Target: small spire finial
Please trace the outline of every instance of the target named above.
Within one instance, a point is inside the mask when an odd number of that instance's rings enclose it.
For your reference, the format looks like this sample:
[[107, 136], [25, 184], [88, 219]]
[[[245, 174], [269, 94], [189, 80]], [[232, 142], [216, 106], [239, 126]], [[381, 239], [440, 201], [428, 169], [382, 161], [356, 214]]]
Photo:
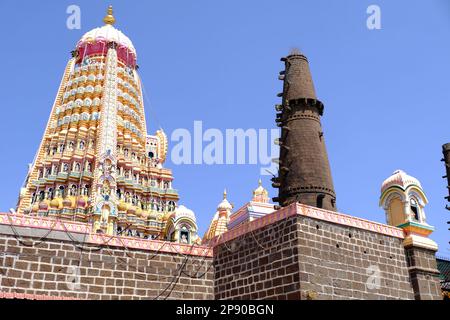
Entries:
[[262, 186], [262, 182], [261, 177], [258, 181], [258, 185], [259, 187]]
[[113, 15], [113, 8], [111, 4], [108, 8], [107, 13], [103, 20], [105, 24], [113, 25], [115, 23], [115, 19]]
[[225, 188], [223, 194], [223, 199], [226, 199], [227, 197], [227, 192]]

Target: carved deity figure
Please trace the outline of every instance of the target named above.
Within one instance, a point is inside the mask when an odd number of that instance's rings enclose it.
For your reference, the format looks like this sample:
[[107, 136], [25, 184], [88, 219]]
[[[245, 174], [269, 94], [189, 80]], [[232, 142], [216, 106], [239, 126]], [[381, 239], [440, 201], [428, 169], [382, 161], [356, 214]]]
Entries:
[[108, 223], [109, 213], [110, 215], [110, 209], [108, 205], [103, 205], [101, 215], [101, 222], [104, 224]]
[[101, 192], [102, 196], [106, 199], [104, 200], [108, 200], [111, 192], [111, 189], [108, 181], [105, 181], [102, 187]]
[[103, 169], [103, 174], [106, 175], [110, 175], [112, 170], [112, 165], [110, 160], [108, 159], [104, 162]]

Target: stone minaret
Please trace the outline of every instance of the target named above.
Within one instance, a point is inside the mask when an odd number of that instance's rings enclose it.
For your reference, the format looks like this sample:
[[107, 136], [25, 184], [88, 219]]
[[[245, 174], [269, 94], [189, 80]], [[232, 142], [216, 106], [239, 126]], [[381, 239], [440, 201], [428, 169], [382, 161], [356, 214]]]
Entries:
[[282, 104], [275, 106], [278, 112], [276, 121], [281, 130], [281, 136], [278, 142], [280, 146], [279, 171], [279, 176], [273, 179], [273, 186], [279, 188], [279, 197], [272, 199], [283, 207], [295, 202], [335, 211], [336, 207], [336, 200], [327, 153], [324, 140], [324, 136], [320, 120], [324, 108], [322, 103], [317, 99], [309, 68], [308, 60], [304, 55], [296, 51], [281, 59], [285, 64], [285, 71], [280, 72], [280, 80], [284, 80], [283, 93], [279, 94], [282, 99]]
[[[443, 157], [442, 160], [444, 162], [445, 166], [445, 172], [446, 174], [442, 177], [447, 179], [447, 190], [448, 194], [445, 198], [450, 204], [450, 143], [447, 143], [442, 146]], [[447, 204], [445, 208], [450, 211], [450, 206]], [[446, 223], [450, 224], [450, 220]]]

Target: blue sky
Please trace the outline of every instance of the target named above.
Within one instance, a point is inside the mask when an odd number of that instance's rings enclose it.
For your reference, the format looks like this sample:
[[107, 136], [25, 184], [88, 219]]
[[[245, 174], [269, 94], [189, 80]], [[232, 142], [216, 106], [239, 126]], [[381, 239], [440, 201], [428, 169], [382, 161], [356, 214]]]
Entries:
[[[150, 134], [161, 126], [169, 134], [177, 128], [193, 129], [194, 120], [202, 120], [204, 128], [233, 129], [238, 128], [275, 129], [273, 104], [280, 102], [276, 95], [282, 89], [277, 74], [283, 67], [279, 59], [296, 46], [308, 56], [318, 97], [325, 105], [325, 114], [322, 120], [335, 186], [339, 211], [384, 223], [384, 212], [378, 205], [381, 182], [397, 169], [402, 169], [420, 180], [430, 202], [426, 209], [428, 222], [437, 228], [432, 237], [440, 245], [440, 254], [450, 256], [448, 221], [450, 216], [444, 208], [446, 194], [441, 149], [442, 144], [450, 141], [449, 119], [450, 93], [450, 4], [447, 0], [425, 1], [230, 1], [170, 1], [158, 2], [130, 1], [18, 1], [1, 0], [0, 5], [0, 27], [3, 46], [0, 55], [3, 70], [0, 79], [0, 95], [3, 120], [0, 127], [3, 176], [1, 187], [0, 210], [5, 211], [14, 206], [29, 163], [37, 150], [69, 53], [83, 34], [93, 28], [101, 25], [107, 4], [113, 4], [118, 28], [131, 38], [138, 52], [139, 71], [147, 92], [146, 115]], [[259, 178], [260, 165], [174, 165], [169, 162], [165, 165], [173, 170], [175, 178], [174, 187], [180, 191], [181, 203], [196, 211], [201, 236], [205, 231], [226, 186], [230, 200], [237, 208], [249, 200]], [[368, 30], [366, 26], [366, 9], [372, 3], [381, 7], [382, 30]], [[81, 30], [66, 29], [66, 9], [71, 3], [81, 7]], [[276, 195], [267, 176], [262, 176], [263, 182], [272, 197]]]

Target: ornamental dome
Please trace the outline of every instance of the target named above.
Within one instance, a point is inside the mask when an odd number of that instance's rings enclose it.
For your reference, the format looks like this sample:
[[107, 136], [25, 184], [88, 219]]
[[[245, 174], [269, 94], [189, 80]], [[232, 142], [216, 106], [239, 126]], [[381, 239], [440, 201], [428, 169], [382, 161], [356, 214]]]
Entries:
[[188, 218], [196, 222], [196, 218], [194, 212], [191, 210], [182, 205], [181, 205], [175, 209], [175, 220], [177, 220], [181, 218]]
[[130, 206], [129, 207], [127, 211], [127, 214], [130, 215], [135, 215], [136, 213], [136, 207], [132, 205]]
[[268, 195], [268, 191], [263, 187], [262, 188], [262, 183], [261, 178], [258, 182], [258, 189], [257, 187], [254, 191], [254, 195]]
[[95, 28], [85, 33], [82, 37], [78, 42], [76, 47], [79, 48], [83, 46], [87, 43], [100, 42], [115, 42], [119, 46], [123, 46], [127, 48], [136, 55], [136, 51], [133, 44], [130, 39], [119, 30], [109, 24], [105, 24], [107, 25], [101, 27]]
[[233, 208], [232, 204], [227, 200], [227, 194], [226, 190], [224, 190], [223, 197], [223, 199], [221, 203], [220, 202], [217, 208], [218, 211], [227, 210], [232, 210]]
[[107, 15], [103, 20], [105, 24], [104, 26], [93, 29], [83, 35], [76, 45], [77, 63], [83, 62], [84, 58], [93, 55], [106, 55], [107, 50], [110, 43], [115, 43], [118, 58], [127, 65], [132, 67], [136, 66], [136, 51], [133, 44], [130, 39], [119, 30], [114, 27], [115, 19], [113, 15], [112, 6], [109, 6]]
[[385, 191], [389, 188], [395, 186], [397, 186], [404, 190], [409, 187], [409, 186], [414, 185], [422, 189], [422, 187], [419, 181], [415, 178], [405, 173], [404, 171], [400, 170], [396, 170], [393, 174], [382, 183], [381, 192], [382, 193]]
[[45, 211], [48, 210], [48, 206], [49, 202], [48, 200], [44, 200], [40, 202], [39, 205], [39, 210]]
[[72, 208], [74, 206], [74, 202], [72, 198], [70, 197], [66, 197], [63, 201], [63, 207], [68, 208]]
[[31, 212], [33, 213], [37, 213], [39, 209], [39, 205], [40, 204], [36, 203], [32, 206], [32, 208]]
[[128, 204], [123, 201], [120, 201], [118, 206], [118, 210], [119, 212], [123, 212], [127, 211], [128, 205]]
[[80, 196], [79, 198], [78, 196], [77, 203], [77, 208], [82, 208], [84, 209], [86, 207], [88, 200], [86, 196]]
[[258, 182], [258, 186], [253, 192], [253, 197], [252, 201], [265, 203], [269, 202], [268, 191], [262, 186], [262, 182], [260, 178]]
[[50, 207], [54, 209], [59, 209], [60, 207], [61, 202], [60, 199], [57, 198], [53, 199], [50, 203]]

